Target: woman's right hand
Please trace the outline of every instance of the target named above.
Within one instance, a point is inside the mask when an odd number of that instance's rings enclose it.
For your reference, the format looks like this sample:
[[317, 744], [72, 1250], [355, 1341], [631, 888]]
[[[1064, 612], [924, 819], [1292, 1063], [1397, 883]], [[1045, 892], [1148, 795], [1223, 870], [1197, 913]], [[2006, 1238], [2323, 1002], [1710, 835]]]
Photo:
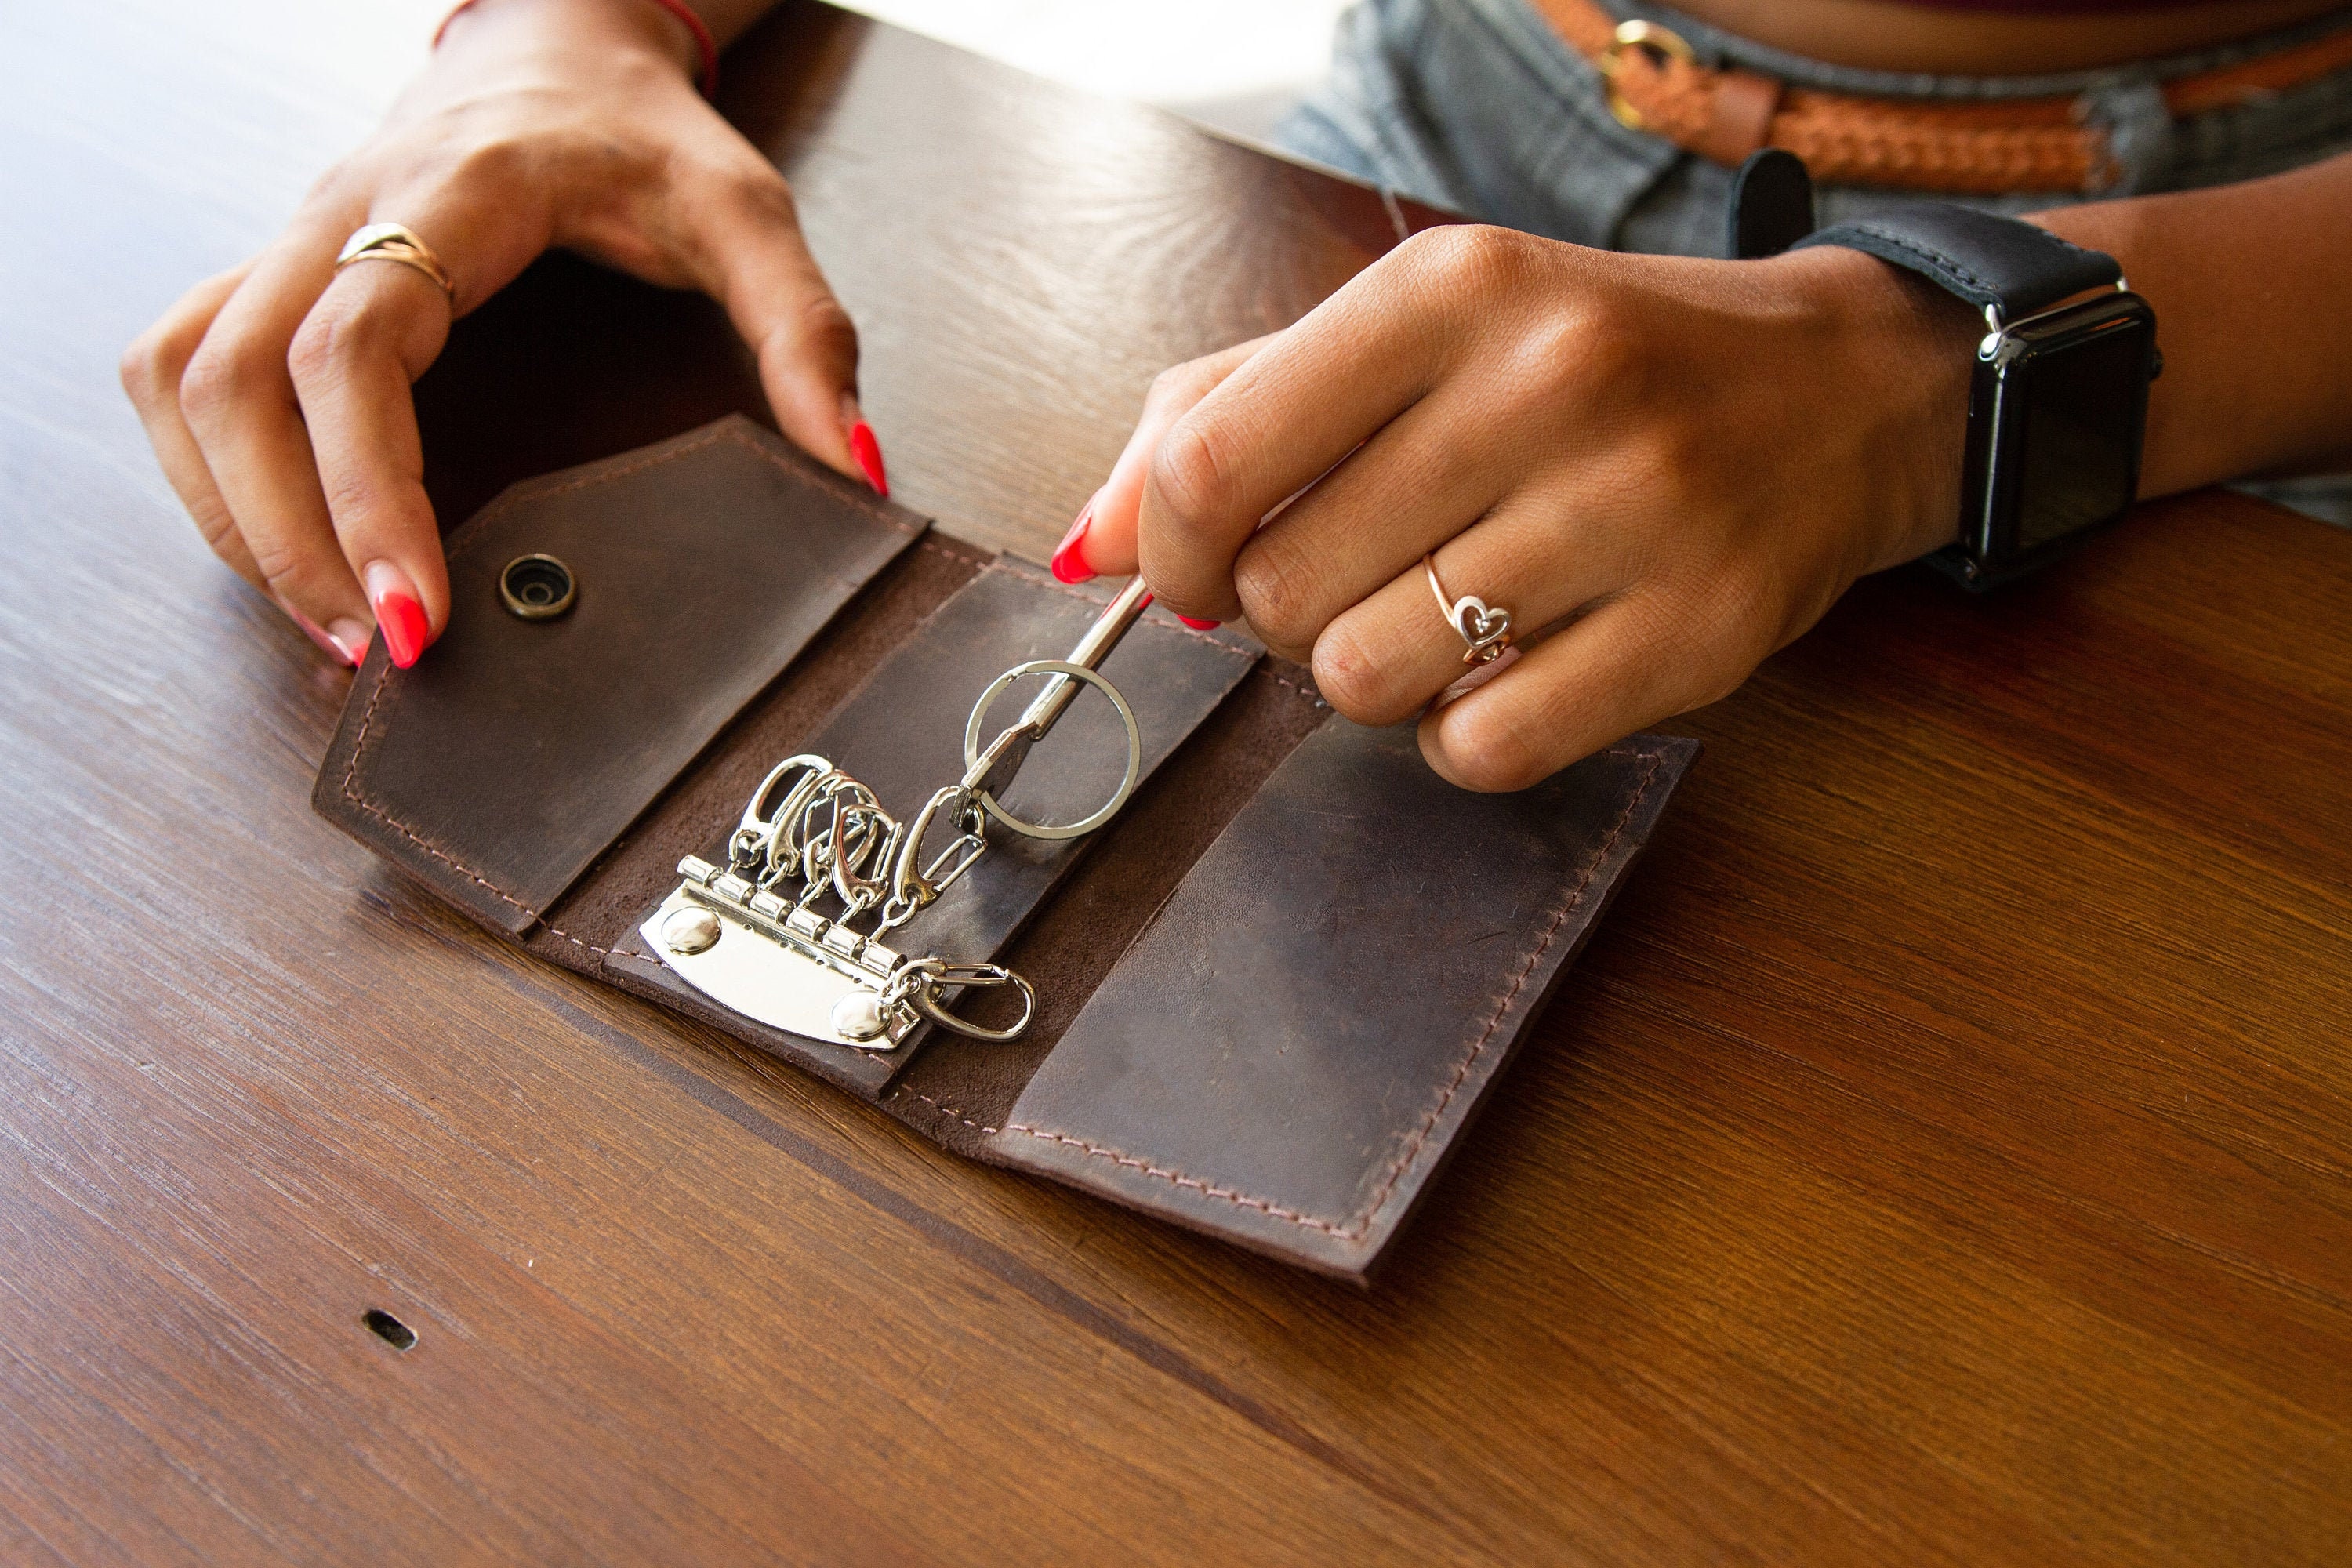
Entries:
[[[822, 461], [886, 489], [878, 456], [856, 400], [856, 331], [806, 249], [785, 181], [697, 91], [686, 27], [646, 0], [483, 0], [455, 16], [438, 49], [373, 137], [320, 180], [285, 231], [256, 258], [193, 289], [126, 353], [121, 374], [167, 476], [215, 553], [284, 607], [328, 650], [355, 664], [379, 625], [394, 664], [410, 666], [446, 625], [450, 597], [435, 517], [422, 485], [422, 455], [409, 386], [440, 353], [454, 317], [479, 305], [549, 247], [568, 247], [659, 286], [700, 289], [720, 302], [755, 353], [764, 390], [782, 431]], [[373, 262], [335, 270], [336, 255], [353, 230], [377, 221], [406, 224], [436, 252], [454, 281], [455, 302], [413, 267]]]

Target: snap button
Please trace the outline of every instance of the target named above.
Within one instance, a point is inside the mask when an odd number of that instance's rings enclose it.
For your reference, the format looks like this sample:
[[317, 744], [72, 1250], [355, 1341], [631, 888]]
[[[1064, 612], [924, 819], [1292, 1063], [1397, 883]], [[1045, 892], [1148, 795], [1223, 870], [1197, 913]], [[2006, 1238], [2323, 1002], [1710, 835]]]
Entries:
[[499, 579], [501, 600], [511, 614], [527, 620], [550, 620], [562, 616], [572, 606], [576, 597], [576, 582], [569, 568], [557, 558], [541, 552], [520, 556], [506, 564]]

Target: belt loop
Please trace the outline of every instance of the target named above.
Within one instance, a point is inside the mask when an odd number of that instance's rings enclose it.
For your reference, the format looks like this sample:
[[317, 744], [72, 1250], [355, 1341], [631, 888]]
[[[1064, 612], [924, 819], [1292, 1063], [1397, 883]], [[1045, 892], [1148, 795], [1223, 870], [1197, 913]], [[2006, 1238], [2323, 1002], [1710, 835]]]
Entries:
[[1719, 70], [1715, 79], [1707, 124], [1694, 151], [1723, 166], [1736, 169], [1769, 142], [1773, 119], [1783, 95], [1783, 83], [1772, 78], [1741, 68]]
[[2165, 189], [2169, 185], [2175, 160], [2175, 122], [2160, 85], [2142, 76], [2119, 75], [2088, 89], [2075, 102], [2075, 118], [2102, 132], [2106, 159], [2105, 180], [2095, 180], [2086, 195], [2112, 197]]

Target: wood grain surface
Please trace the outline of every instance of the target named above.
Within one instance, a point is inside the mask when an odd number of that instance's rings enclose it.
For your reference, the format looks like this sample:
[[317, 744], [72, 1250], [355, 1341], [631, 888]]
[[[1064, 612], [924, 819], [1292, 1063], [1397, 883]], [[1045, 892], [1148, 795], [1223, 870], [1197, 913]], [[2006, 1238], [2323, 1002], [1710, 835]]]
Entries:
[[[1981, 603], [1906, 572], [1867, 583], [1735, 697], [1683, 722], [1710, 747], [1653, 848], [1378, 1289], [1362, 1294], [936, 1150], [886, 1119], [709, 1032], [513, 954], [377, 867], [305, 805], [347, 679], [209, 558], [158, 476], [112, 373], [120, 348], [185, 284], [268, 240], [322, 159], [365, 131], [438, 5], [8, 5], [0, 63], [0, 1563], [2336, 1563], [2352, 1548], [2352, 537], [2244, 499], [2207, 493], [2156, 507], [2071, 566]], [[1292, 320], [1418, 219], [1146, 110], [1080, 97], [813, 6], [777, 18], [731, 58], [728, 106], [796, 179], [813, 241], [863, 329], [866, 394], [903, 498], [973, 540], [1043, 553], [1098, 477], [1160, 364]], [[714, 310], [557, 259], [478, 314], [422, 387], [436, 502], [457, 517], [509, 479], [649, 440], [757, 398]], [[364, 1326], [373, 1309], [416, 1331], [403, 1353]]]

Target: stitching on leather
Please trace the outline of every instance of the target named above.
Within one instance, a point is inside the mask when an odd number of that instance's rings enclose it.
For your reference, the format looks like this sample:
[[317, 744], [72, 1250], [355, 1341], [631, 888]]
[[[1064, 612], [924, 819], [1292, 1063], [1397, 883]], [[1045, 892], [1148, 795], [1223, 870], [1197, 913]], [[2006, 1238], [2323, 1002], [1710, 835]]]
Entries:
[[[607, 483], [690, 455], [721, 440], [731, 441], [790, 477], [805, 483], [809, 479], [783, 458], [749, 436], [739, 426], [730, 423], [661, 452], [554, 486], [518, 488], [493, 503], [450, 537], [444, 549], [451, 554], [469, 542], [474, 535], [520, 503], [546, 499]], [[610, 950], [586, 942], [548, 923], [541, 910], [534, 910], [360, 794], [356, 784], [356, 771], [369, 737], [374, 713], [388, 683], [388, 670], [380, 672], [362, 720], [341, 789], [347, 801], [555, 935], [598, 957], [609, 955]], [[902, 532], [913, 531], [912, 526], [885, 514], [877, 519]]]
[[355, 782], [356, 766], [385, 686], [384, 679], [380, 676], [362, 717], [362, 721], [341, 788], [344, 798], [364, 813], [376, 818], [436, 858], [439, 859], [538, 922], [541, 914], [418, 834], [410, 826], [394, 817], [358, 793]]
[[982, 1133], [992, 1135], [1000, 1131], [999, 1128], [987, 1126], [946, 1105], [926, 1094], [902, 1087], [892, 1097], [895, 1100], [911, 1096], [931, 1106], [937, 1110], [964, 1125]]
[[735, 432], [713, 430], [671, 451], [638, 459], [621, 468], [542, 488], [523, 485], [506, 493], [453, 534], [445, 543], [445, 555], [456, 552], [471, 541], [473, 535], [521, 502], [566, 494], [635, 473], [705, 447]]
[[1301, 683], [1296, 682], [1268, 670], [1267, 675], [1278, 684], [1306, 697], [1313, 706], [1329, 710], [1330, 704], [1321, 697], [1319, 691]]
[[[1958, 262], [1957, 258], [1889, 230], [1881, 225], [1864, 220], [1847, 226], [1856, 231], [1905, 249], [1948, 268], [1965, 280], [1990, 292], [1998, 292], [1998, 287]], [[2085, 248], [2053, 234], [2046, 235], [2073, 255], [2088, 257], [2091, 253]]]
[[990, 558], [950, 548], [940, 543], [934, 537], [922, 540], [918, 548], [942, 555], [963, 563], [984, 569], [990, 564]]
[[1367, 1226], [1423, 1143], [1478, 1057], [1482, 1054], [1538, 962], [1556, 938], [1570, 913], [1580, 906], [1597, 869], [1605, 861], [1654, 782], [1664, 756], [1662, 752], [1652, 752], [1635, 790], [1605, 839], [1587, 865], [1569, 900], [1557, 911], [1544, 936], [1526, 961], [1475, 1045], [1464, 1058], [1439, 1100], [1409, 1147], [1392, 1166], [1386, 1179], [1368, 1206], [1360, 1225]]
[[1238, 1205], [1252, 1208], [1300, 1226], [1327, 1232], [1340, 1239], [1355, 1239], [1369, 1225], [1370, 1214], [1352, 1229], [1344, 1229], [1332, 1223], [1232, 1189], [1212, 1185], [1171, 1168], [1153, 1165], [1108, 1147], [1061, 1133], [1050, 1132], [1024, 1124], [1011, 1124], [1003, 1130], [1077, 1148], [1089, 1156], [1110, 1159], [1116, 1163]]
[[1585, 867], [1569, 898], [1555, 913], [1543, 936], [1528, 954], [1481, 1033], [1462, 1058], [1432, 1110], [1402, 1152], [1391, 1163], [1381, 1184], [1359, 1217], [1346, 1227], [1229, 1188], [1217, 1187], [1168, 1167], [1157, 1166], [1106, 1145], [1021, 1123], [1009, 1123], [1003, 1131], [1066, 1145], [1178, 1185], [1349, 1241], [1363, 1237], [1399, 1181], [1413, 1162], [1469, 1072], [1489, 1046], [1504, 1016], [1570, 914], [1580, 906], [1599, 867], [1604, 863], [1653, 784], [1664, 757], [1663, 750], [1624, 752], [1613, 750], [1604, 754], [1646, 758], [1646, 767], [1621, 815]]
[[[374, 817], [434, 857], [487, 889], [541, 925], [546, 931], [599, 957], [608, 955], [610, 950], [586, 942], [546, 921], [542, 914], [525, 904], [415, 832], [409, 826], [396, 819], [357, 794], [352, 785], [351, 770], [347, 769], [343, 790], [344, 796], [363, 812]], [[383, 689], [380, 681], [376, 692], [372, 694], [368, 710], [363, 716], [362, 733]]]
[[542, 927], [551, 934], [562, 938], [578, 947], [599, 957], [607, 956], [612, 950], [585, 942], [541, 921]]
[[1998, 292], [1998, 288], [1951, 256], [1867, 223], [1857, 223], [1852, 226], [1858, 232], [1868, 235], [1883, 243], [1903, 249], [1946, 268], [1974, 287], [1989, 292]]

